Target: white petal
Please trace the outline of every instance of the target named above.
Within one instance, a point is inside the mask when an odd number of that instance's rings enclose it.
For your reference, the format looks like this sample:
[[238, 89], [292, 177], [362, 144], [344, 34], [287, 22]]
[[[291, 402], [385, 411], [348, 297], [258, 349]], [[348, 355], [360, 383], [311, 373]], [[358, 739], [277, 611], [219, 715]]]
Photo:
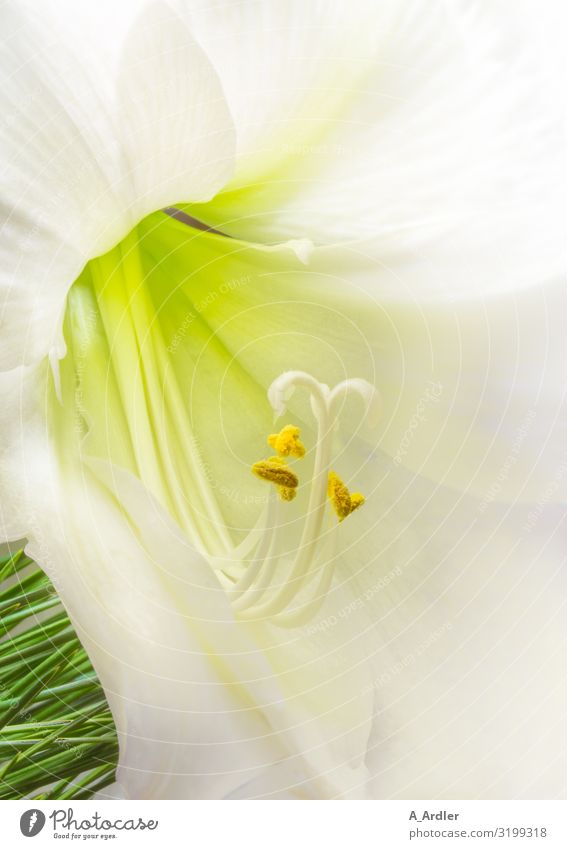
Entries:
[[[446, 485], [479, 496], [487, 506], [495, 500], [563, 500], [567, 490], [567, 371], [567, 337], [563, 326], [567, 307], [564, 283], [558, 280], [513, 293], [443, 302], [414, 299], [402, 276], [382, 267], [374, 255], [366, 255], [360, 246], [314, 249], [307, 267], [286, 261], [285, 251], [252, 248], [238, 241], [203, 235], [184, 246], [175, 227], [164, 227], [153, 234], [170, 257], [197, 248], [215, 298], [206, 301], [197, 271], [191, 274], [191, 292], [202, 296], [209, 335], [197, 358], [192, 391], [212, 385], [204, 360], [213, 356], [212, 341], [226, 353], [222, 384], [249, 385], [267, 388], [278, 375], [292, 370], [308, 371], [330, 387], [347, 378], [363, 378], [375, 387], [382, 401], [378, 426], [366, 434], [367, 451], [377, 447], [391, 456], [394, 465], [403, 465]], [[261, 394], [250, 393], [251, 417], [217, 393], [221, 401], [193, 413], [193, 424], [211, 457], [217, 444], [219, 453], [212, 461], [218, 481], [225, 466], [235, 494], [247, 492], [248, 464], [256, 459], [249, 448], [258, 443], [265, 406]], [[343, 436], [347, 445], [354, 431], [362, 430], [363, 412], [349, 401]], [[288, 410], [309, 429], [313, 419], [299, 392], [289, 399]], [[234, 279], [237, 283], [227, 298], [215, 295]], [[159, 272], [174, 280], [169, 258]]]
[[[26, 449], [27, 475], [14, 480], [13, 493], [21, 501], [20, 481], [27, 483], [26, 502], [32, 517], [30, 553], [47, 569], [71, 613], [108, 694], [122, 738], [120, 783], [128, 797], [202, 797], [327, 796], [428, 797], [546, 797], [558, 795], [567, 755], [560, 735], [567, 699], [561, 663], [566, 637], [561, 609], [565, 599], [564, 514], [545, 503], [504, 508], [428, 484], [352, 441], [342, 461], [352, 473], [357, 455], [356, 483], [368, 497], [365, 507], [341, 526], [344, 555], [334, 588], [318, 620], [298, 632], [236, 628], [218, 587], [182, 536], [132, 479], [115, 469], [97, 470], [123, 505], [120, 509], [85, 469], [83, 479], [62, 480], [41, 453]], [[375, 695], [374, 727], [369, 739], [369, 699]]]
[[[42, 487], [48, 478], [52, 452], [45, 426], [45, 409], [49, 402], [48, 389], [48, 365], [45, 361], [36, 366], [20, 367], [9, 372], [0, 372], [0, 434], [0, 530], [2, 542], [24, 538], [34, 526], [36, 518], [34, 504], [38, 489]], [[44, 494], [48, 501], [50, 492], [48, 486]]]
[[[108, 480], [121, 507], [85, 468], [82, 479], [67, 477], [51, 490], [62, 498], [54, 511], [45, 504], [27, 549], [49, 573], [93, 662], [111, 706], [121, 745], [117, 781], [128, 798], [207, 798], [293, 795], [319, 797], [364, 794], [367, 773], [363, 763], [370, 726], [369, 666], [353, 671], [335, 644], [322, 646], [280, 630], [256, 630], [235, 622], [225, 594], [205, 562], [196, 555], [182, 535], [133, 477], [94, 463], [97, 476]], [[359, 696], [352, 697], [355, 682]]]
[[331, 639], [324, 631], [291, 631], [260, 623], [237, 623], [210, 566], [195, 552], [185, 535], [133, 476], [100, 460], [82, 465], [69, 438], [61, 446], [46, 437], [44, 406], [53, 402], [46, 363], [42, 369], [21, 369], [2, 375], [5, 400], [13, 401], [8, 422], [19, 423], [18, 411], [26, 413], [27, 428], [3, 428], [8, 449], [0, 467], [3, 503], [13, 514], [2, 516], [5, 536], [29, 536], [28, 551], [48, 573], [64, 603], [98, 673], [113, 712], [120, 739], [119, 785], [125, 796], [132, 798], [364, 797], [368, 775], [364, 761], [371, 720], [371, 667], [350, 654], [353, 635], [345, 628], [336, 628]]
[[[80, 481], [64, 483], [65, 500], [51, 519], [55, 526], [45, 535], [42, 549], [34, 539], [27, 549], [48, 570], [67, 608], [104, 687], [119, 734], [120, 756], [117, 778], [129, 798], [217, 798], [226, 795], [283, 756], [262, 715], [246, 695], [246, 681], [259, 676], [255, 659], [237, 635], [221, 589], [179, 533], [177, 541], [148, 501], [144, 504], [143, 530], [127, 522], [108, 496], [92, 482], [88, 493]], [[161, 545], [159, 562], [152, 557]], [[144, 547], [149, 538], [152, 552]], [[52, 563], [46, 561], [45, 545]]]
[[36, 361], [53, 348], [60, 357], [64, 351], [61, 330], [65, 295], [87, 260], [113, 246], [138, 220], [152, 210], [183, 199], [206, 200], [226, 181], [232, 169], [233, 129], [218, 79], [205, 55], [176, 16], [162, 3], [148, 8], [141, 2], [119, 4], [101, 3], [91, 7], [66, 3], [3, 4], [2, 13], [4, 33], [0, 63], [3, 121], [0, 130], [0, 150], [5, 167], [0, 198], [1, 218], [0, 289], [2, 325], [1, 369]]
[[461, 2], [339, 2], [306, 4], [293, 0], [275, 4], [246, 2], [192, 10], [191, 26], [218, 69], [237, 126], [239, 155], [236, 179], [211, 204], [193, 207], [193, 214], [238, 237], [271, 243], [302, 235], [321, 244], [370, 236], [376, 239], [376, 254], [385, 265], [403, 270], [406, 285], [419, 296], [450, 292], [494, 292], [529, 284], [564, 270], [566, 255], [562, 230], [567, 175], [562, 110], [549, 89], [553, 73], [546, 60], [563, 49], [558, 39], [536, 40], [539, 18], [530, 6], [484, 5]]
[[[510, 294], [482, 298], [456, 300], [452, 303], [413, 303], [395, 295], [381, 300], [381, 311], [350, 310], [374, 354], [374, 377], [382, 398], [382, 418], [376, 431], [376, 444], [398, 464], [465, 492], [476, 493], [487, 507], [493, 500], [562, 500], [566, 498], [567, 378], [564, 367], [567, 356], [567, 343], [562, 320], [567, 305], [564, 283], [558, 280]], [[366, 286], [370, 292], [379, 278], [369, 265]], [[363, 285], [365, 276], [349, 278]]]
[[542, 509], [530, 505], [482, 510], [480, 501], [443, 489], [377, 460], [374, 468], [365, 470], [369, 480], [381, 473], [380, 485], [357, 516], [358, 527], [343, 525], [351, 543], [351, 556], [343, 577], [360, 603], [346, 614], [357, 619], [360, 638], [374, 667], [375, 715], [367, 762], [372, 775], [372, 795], [382, 798], [563, 798], [566, 789], [567, 743], [563, 729], [567, 698], [567, 681], [562, 660], [567, 645], [565, 548], [566, 536], [565, 511], [546, 504]]

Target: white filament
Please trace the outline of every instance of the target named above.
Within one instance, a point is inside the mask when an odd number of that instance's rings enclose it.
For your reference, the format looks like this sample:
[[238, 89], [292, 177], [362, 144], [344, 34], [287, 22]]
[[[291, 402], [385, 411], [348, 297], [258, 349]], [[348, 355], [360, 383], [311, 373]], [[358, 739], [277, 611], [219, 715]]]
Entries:
[[[285, 413], [289, 399], [297, 388], [304, 388], [309, 392], [312, 410], [317, 424], [317, 438], [315, 460], [307, 511], [300, 542], [285, 580], [279, 583], [274, 581], [279, 558], [278, 554], [282, 523], [279, 515], [282, 505], [277, 503], [275, 496], [269, 501], [265, 514], [262, 533], [254, 539], [254, 556], [229, 592], [234, 611], [240, 618], [250, 620], [268, 619], [284, 627], [296, 626], [313, 617], [321, 606], [332, 583], [336, 558], [336, 528], [325, 543], [322, 538], [327, 496], [327, 485], [331, 459], [334, 427], [346, 395], [358, 394], [365, 404], [364, 418], [375, 419], [377, 414], [377, 397], [374, 387], [363, 379], [350, 379], [337, 384], [332, 390], [306, 372], [290, 371], [282, 374], [269, 387], [268, 398], [278, 418]], [[301, 603], [296, 601], [301, 591]]]

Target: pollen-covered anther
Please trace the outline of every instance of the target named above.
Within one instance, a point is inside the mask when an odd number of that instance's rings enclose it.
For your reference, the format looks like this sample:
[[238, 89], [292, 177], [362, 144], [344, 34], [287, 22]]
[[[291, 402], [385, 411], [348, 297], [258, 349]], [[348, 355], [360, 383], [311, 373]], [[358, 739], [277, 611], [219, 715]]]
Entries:
[[[260, 460], [252, 465], [252, 472], [258, 477], [273, 483], [279, 487], [289, 490], [294, 490], [298, 485], [299, 481], [297, 476], [289, 466], [279, 457], [275, 456], [265, 460]], [[284, 498], [284, 500], [291, 500], [291, 498]]]
[[[362, 379], [353, 378], [341, 382], [331, 389], [306, 372], [288, 371], [278, 377], [269, 387], [268, 398], [278, 418], [286, 414], [288, 401], [296, 389], [307, 390], [317, 427], [310, 484], [305, 487], [306, 503], [300, 506], [304, 515], [303, 526], [296, 544], [291, 542], [283, 515], [287, 510], [280, 502], [293, 500], [298, 492], [298, 481], [293, 460], [306, 454], [298, 426], [288, 424], [278, 433], [269, 435], [268, 442], [275, 455], [254, 464], [251, 469], [257, 476], [275, 485], [280, 498], [268, 497], [260, 527], [254, 528], [252, 542], [240, 550], [248, 562], [244, 569], [234, 569], [231, 574], [223, 567], [220, 580], [230, 581], [228, 588], [233, 609], [237, 617], [250, 621], [270, 620], [276, 626], [295, 629], [316, 617], [332, 585], [337, 561], [337, 547], [340, 522], [365, 502], [360, 492], [350, 493], [348, 487], [332, 469], [331, 462], [335, 426], [346, 397], [354, 394], [363, 397], [366, 416], [375, 393], [373, 387]], [[326, 500], [329, 499], [338, 518], [331, 530], [325, 527], [329, 514]], [[291, 510], [295, 517], [294, 524], [298, 520], [297, 511]]]
[[282, 501], [287, 501], [287, 502], [291, 501], [296, 497], [297, 493], [297, 489], [293, 488], [283, 487], [278, 487], [278, 492], [279, 496]]
[[305, 447], [300, 439], [300, 428], [294, 425], [288, 424], [277, 434], [273, 434], [269, 435], [267, 440], [269, 445], [281, 456], [285, 457], [292, 456], [298, 458], [302, 458], [305, 454]]
[[328, 496], [340, 523], [349, 515], [361, 506], [365, 501], [364, 496], [360, 493], [350, 493], [348, 488], [341, 479], [334, 471], [329, 472], [327, 491]]
[[351, 493], [350, 497], [351, 501], [351, 513], [360, 507], [365, 503], [365, 497], [361, 493], [355, 492], [357, 493]]

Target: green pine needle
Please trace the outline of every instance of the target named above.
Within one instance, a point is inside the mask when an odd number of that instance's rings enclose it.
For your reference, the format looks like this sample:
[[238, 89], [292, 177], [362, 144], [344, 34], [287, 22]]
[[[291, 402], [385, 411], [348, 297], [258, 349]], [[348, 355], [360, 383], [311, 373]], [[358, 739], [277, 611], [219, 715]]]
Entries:
[[50, 800], [87, 799], [114, 781], [118, 750], [117, 738], [111, 714], [100, 684], [50, 581], [23, 552], [19, 552], [7, 557], [0, 557], [0, 799], [28, 798]]

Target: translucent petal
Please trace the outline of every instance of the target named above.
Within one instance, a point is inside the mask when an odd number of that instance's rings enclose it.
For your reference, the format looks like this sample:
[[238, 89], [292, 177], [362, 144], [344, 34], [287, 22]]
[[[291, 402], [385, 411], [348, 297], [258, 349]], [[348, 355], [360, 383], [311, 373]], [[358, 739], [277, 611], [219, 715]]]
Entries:
[[434, 2], [313, 2], [307, 5], [297, 0], [259, 4], [252, 1], [211, 6], [189, 5], [190, 25], [219, 72], [237, 128], [238, 159], [235, 179], [209, 204], [190, 206], [193, 215], [234, 236], [267, 243], [307, 236], [320, 245], [361, 238], [374, 239], [374, 256], [396, 273], [403, 273], [405, 285], [416, 298], [501, 292], [537, 283], [564, 272], [565, 256], [562, 226], [565, 192], [564, 97], [555, 91], [563, 49], [560, 37], [541, 24], [554, 13], [543, 14], [534, 4], [516, 4], [513, 15], [505, 3]]
[[164, 4], [122, 3], [118, 12], [114, 3], [102, 2], [88, 8], [81, 4], [47, 2], [43, 4], [7, 3], [2, 6], [3, 37], [0, 47], [0, 69], [3, 122], [0, 128], [0, 149], [5, 169], [0, 197], [2, 342], [0, 346], [0, 369], [35, 362], [51, 350], [59, 357], [65, 351], [61, 334], [65, 296], [87, 260], [116, 244], [141, 217], [162, 206], [183, 199], [207, 200], [223, 185], [231, 172], [234, 143], [233, 127], [216, 73], [181, 21]]
[[560, 659], [565, 650], [565, 509], [549, 503], [483, 506], [483, 501], [430, 483], [391, 464], [382, 455], [359, 470], [358, 477], [367, 494], [371, 480], [380, 481], [357, 516], [357, 527], [343, 523], [343, 580], [335, 585], [336, 594], [351, 595], [352, 601], [343, 608], [343, 617], [357, 622], [359, 647], [349, 646], [354, 656], [366, 657], [373, 667], [374, 721], [367, 756], [372, 796], [380, 798], [560, 798], [564, 795], [567, 742], [561, 728], [567, 705], [567, 679]]

